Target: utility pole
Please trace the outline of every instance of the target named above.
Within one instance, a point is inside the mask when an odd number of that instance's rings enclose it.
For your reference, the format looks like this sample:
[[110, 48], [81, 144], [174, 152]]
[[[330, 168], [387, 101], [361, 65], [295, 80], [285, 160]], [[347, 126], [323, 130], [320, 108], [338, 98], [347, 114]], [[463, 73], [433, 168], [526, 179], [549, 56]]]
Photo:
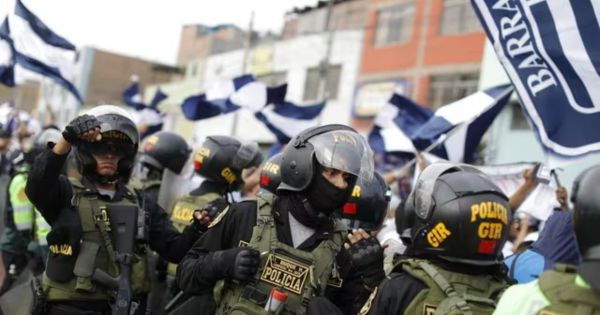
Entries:
[[[244, 51], [241, 69], [241, 75], [246, 74], [248, 61], [249, 56], [252, 45], [253, 28], [254, 18], [254, 11], [252, 11], [249, 23], [248, 28], [247, 34], [244, 46]], [[237, 126], [239, 122], [239, 112], [236, 111], [233, 115], [233, 121], [231, 131], [231, 136], [235, 137], [237, 132]]]
[[327, 79], [329, 71], [329, 63], [331, 52], [335, 27], [331, 27], [331, 18], [333, 11], [334, 4], [335, 0], [328, 0], [327, 10], [325, 23], [326, 41], [326, 49], [324, 57], [319, 66], [320, 82], [319, 80], [318, 99], [326, 101], [329, 97], [327, 89]]

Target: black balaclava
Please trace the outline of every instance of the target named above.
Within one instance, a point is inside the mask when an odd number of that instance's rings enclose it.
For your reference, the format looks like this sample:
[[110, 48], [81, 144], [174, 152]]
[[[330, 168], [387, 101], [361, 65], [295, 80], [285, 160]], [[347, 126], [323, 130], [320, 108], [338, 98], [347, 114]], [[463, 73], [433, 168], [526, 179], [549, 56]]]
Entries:
[[347, 189], [340, 189], [333, 184], [322, 175], [321, 168], [320, 170], [316, 173], [312, 182], [304, 193], [309, 203], [313, 209], [328, 216], [335, 210], [342, 207], [349, 198], [351, 191], [354, 186], [349, 181]]
[[318, 228], [318, 227], [331, 222], [331, 214], [337, 209], [343, 206], [348, 199], [356, 182], [356, 176], [350, 176], [347, 189], [339, 189], [322, 175], [322, 168], [317, 166], [311, 183], [301, 194], [291, 194], [291, 198], [293, 206], [290, 207], [290, 211], [295, 218], [304, 225], [313, 228]]

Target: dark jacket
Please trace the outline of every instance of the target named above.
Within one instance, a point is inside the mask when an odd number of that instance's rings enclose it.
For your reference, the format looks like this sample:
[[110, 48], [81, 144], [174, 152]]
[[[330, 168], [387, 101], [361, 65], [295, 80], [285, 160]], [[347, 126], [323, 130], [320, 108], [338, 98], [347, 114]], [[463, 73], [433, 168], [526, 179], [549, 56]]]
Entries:
[[[47, 149], [37, 157], [29, 175], [26, 190], [27, 196], [40, 212], [49, 224], [54, 227], [58, 217], [64, 215], [63, 211], [77, 213], [71, 203], [73, 192], [71, 184], [67, 178], [60, 173], [68, 155], [58, 155]], [[149, 215], [149, 238], [148, 243], [150, 248], [166, 259], [178, 263], [200, 235], [192, 228], [186, 229], [183, 233], [179, 233], [172, 225], [166, 212], [153, 201], [141, 194], [139, 203], [144, 205]], [[123, 198], [126, 192], [126, 186], [118, 184], [113, 200], [119, 200]], [[86, 183], [85, 177], [81, 182]]]
[[[177, 272], [177, 280], [181, 289], [188, 294], [199, 295], [212, 291], [214, 285], [219, 279], [214, 276], [221, 267], [217, 264], [214, 252], [238, 247], [242, 241], [249, 242], [257, 219], [257, 201], [249, 200], [231, 205], [228, 211], [217, 224], [207, 230], [203, 235], [194, 245], [180, 263]], [[289, 222], [288, 210], [284, 208], [279, 209], [276, 202], [273, 211], [279, 241], [291, 246], [293, 245]], [[320, 228], [297, 248], [306, 251], [311, 251], [318, 246], [320, 242], [329, 238], [333, 230], [333, 224], [329, 225], [324, 225]], [[346, 292], [340, 295], [347, 299], [340, 298], [333, 301], [337, 305], [348, 302], [348, 300], [361, 300], [351, 303], [355, 305], [362, 305], [369, 292], [361, 285], [347, 285], [354, 292]], [[359, 278], [352, 281], [361, 281]]]

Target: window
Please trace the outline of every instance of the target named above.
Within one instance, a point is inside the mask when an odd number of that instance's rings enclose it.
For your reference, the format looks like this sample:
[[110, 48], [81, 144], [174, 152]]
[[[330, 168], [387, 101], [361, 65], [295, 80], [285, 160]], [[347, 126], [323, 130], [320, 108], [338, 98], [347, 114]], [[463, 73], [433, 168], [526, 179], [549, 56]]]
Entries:
[[436, 109], [441, 106], [445, 105], [465, 97], [476, 92], [477, 92], [478, 82], [478, 73], [468, 73], [466, 74], [440, 75], [431, 77], [430, 82], [428, 102], [431, 109]]
[[509, 103], [509, 105], [511, 108], [512, 113], [511, 128], [513, 130], [524, 130], [529, 129], [529, 125], [523, 109], [518, 101], [514, 100]]
[[276, 86], [281, 85], [287, 82], [287, 72], [283, 71], [281, 72], [274, 72], [259, 76], [257, 76], [256, 80], [264, 83], [268, 86]]
[[[303, 101], [318, 101], [323, 96], [320, 92], [320, 87], [321, 71], [320, 67], [316, 67], [307, 69]], [[326, 88], [328, 99], [333, 100], [337, 98], [338, 94], [339, 81], [342, 67], [339, 65], [330, 65], [327, 73], [326, 84]]]
[[403, 4], [381, 9], [378, 13], [375, 37], [375, 46], [378, 46], [404, 42], [409, 40], [412, 32], [413, 19], [415, 10], [414, 8], [414, 4], [411, 3], [407, 4]]
[[471, 4], [471, 0], [444, 0], [443, 11], [441, 15], [441, 19], [439, 33], [443, 35], [451, 35], [478, 32], [482, 30], [480, 23]]

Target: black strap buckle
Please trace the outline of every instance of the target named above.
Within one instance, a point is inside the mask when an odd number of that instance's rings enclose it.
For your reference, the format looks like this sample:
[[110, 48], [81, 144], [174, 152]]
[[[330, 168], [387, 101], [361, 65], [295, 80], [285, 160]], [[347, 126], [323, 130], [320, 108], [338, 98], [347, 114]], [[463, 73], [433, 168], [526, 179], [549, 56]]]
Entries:
[[242, 297], [256, 304], [261, 305], [265, 305], [268, 299], [268, 295], [263, 292], [255, 287], [248, 285], [243, 289]]

